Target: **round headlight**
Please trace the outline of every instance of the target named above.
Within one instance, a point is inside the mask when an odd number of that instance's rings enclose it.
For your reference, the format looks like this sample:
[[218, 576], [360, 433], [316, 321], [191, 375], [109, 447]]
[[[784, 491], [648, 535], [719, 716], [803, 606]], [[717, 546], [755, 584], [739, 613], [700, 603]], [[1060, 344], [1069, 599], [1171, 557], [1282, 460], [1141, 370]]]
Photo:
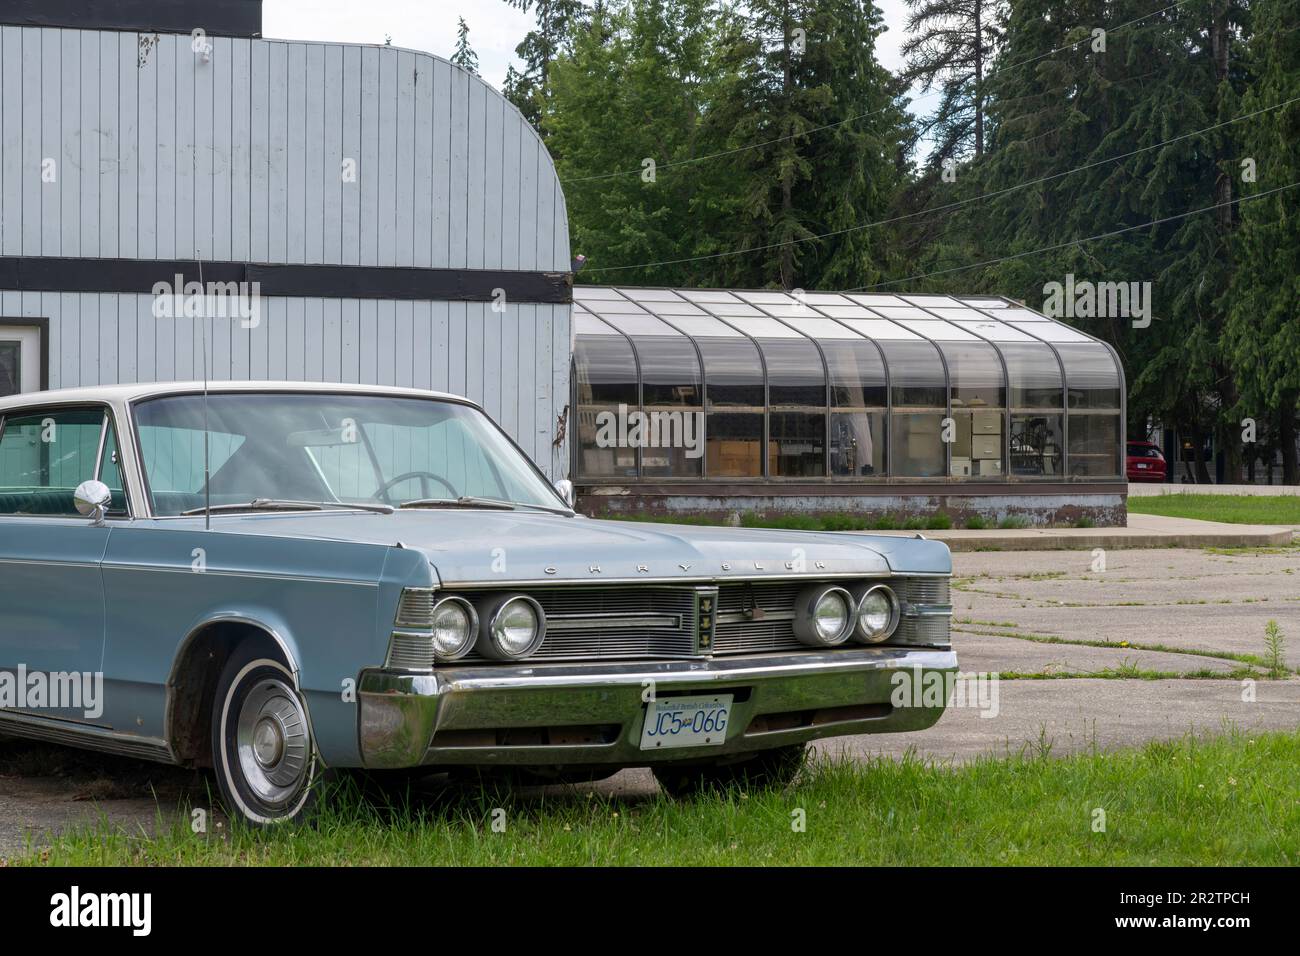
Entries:
[[856, 627], [854, 633], [854, 640], [867, 643], [878, 643], [887, 640], [895, 630], [899, 617], [899, 604], [894, 592], [887, 585], [877, 585], [867, 589], [858, 602], [856, 610]]
[[517, 595], [498, 602], [492, 612], [486, 632], [480, 643], [483, 654], [501, 660], [517, 660], [528, 656], [536, 651], [545, 636], [545, 615], [540, 605], [534, 599], [521, 595]]
[[462, 656], [472, 647], [477, 629], [477, 615], [469, 603], [459, 598], [444, 598], [435, 605], [432, 614], [433, 645], [436, 659], [444, 661], [454, 660]]
[[803, 643], [815, 646], [833, 646], [841, 643], [848, 638], [854, 626], [852, 597], [843, 588], [821, 585], [815, 585], [801, 592], [796, 607], [794, 626], [796, 637]]

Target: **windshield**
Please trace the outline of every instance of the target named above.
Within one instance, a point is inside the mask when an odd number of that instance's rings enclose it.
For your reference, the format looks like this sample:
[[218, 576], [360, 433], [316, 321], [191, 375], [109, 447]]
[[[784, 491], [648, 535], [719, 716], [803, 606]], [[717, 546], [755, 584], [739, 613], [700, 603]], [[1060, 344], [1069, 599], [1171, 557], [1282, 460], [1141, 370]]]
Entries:
[[[431, 399], [323, 393], [227, 393], [209, 395], [205, 409], [212, 507], [260, 501], [401, 505], [414, 501], [458, 502], [473, 499], [560, 510], [564, 504], [534, 468], [483, 413], [462, 404]], [[150, 399], [134, 408], [141, 452], [155, 516], [173, 516], [205, 507], [204, 466], [205, 408], [201, 394]]]

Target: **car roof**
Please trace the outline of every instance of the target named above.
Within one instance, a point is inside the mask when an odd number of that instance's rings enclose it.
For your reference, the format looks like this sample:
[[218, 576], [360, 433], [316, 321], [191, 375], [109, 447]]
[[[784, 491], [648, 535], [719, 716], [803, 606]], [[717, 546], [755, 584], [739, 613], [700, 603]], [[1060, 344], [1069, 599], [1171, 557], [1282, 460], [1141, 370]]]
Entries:
[[129, 384], [58, 389], [13, 395], [0, 399], [0, 411], [40, 404], [104, 403], [122, 405], [143, 399], [169, 395], [201, 392], [206, 388], [209, 394], [268, 392], [312, 392], [319, 393], [380, 395], [442, 399], [477, 405], [462, 396], [430, 390], [400, 387], [336, 383], [271, 381], [215, 381], [211, 382], [187, 381], [180, 382]]

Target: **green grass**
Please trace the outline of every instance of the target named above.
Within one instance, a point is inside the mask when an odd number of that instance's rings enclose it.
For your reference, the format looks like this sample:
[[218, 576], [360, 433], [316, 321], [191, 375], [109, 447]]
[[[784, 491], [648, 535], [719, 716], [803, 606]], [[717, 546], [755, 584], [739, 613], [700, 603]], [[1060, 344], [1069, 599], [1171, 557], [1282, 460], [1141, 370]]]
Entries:
[[[818, 763], [786, 791], [724, 791], [681, 803], [659, 796], [613, 799], [580, 787], [543, 797], [518, 791], [452, 790], [394, 810], [381, 809], [350, 793], [309, 827], [258, 834], [239, 827], [196, 836], [184, 821], [162, 825], [154, 838], [122, 832], [106, 823], [68, 834], [14, 862], [65, 865], [355, 865], [378, 864], [491, 865], [999, 865], [1300, 865], [1300, 795], [1294, 770], [1300, 763], [1300, 732], [1247, 735], [1236, 731], [1210, 739], [1152, 743], [1139, 750], [1051, 758], [1052, 741], [1046, 736], [1006, 759], [987, 758], [953, 768], [916, 758]], [[1106, 830], [1094, 831], [1102, 810]]]
[[1127, 498], [1129, 512], [1230, 523], [1273, 525], [1300, 525], [1300, 496], [1247, 496], [1200, 494], [1170, 494]]

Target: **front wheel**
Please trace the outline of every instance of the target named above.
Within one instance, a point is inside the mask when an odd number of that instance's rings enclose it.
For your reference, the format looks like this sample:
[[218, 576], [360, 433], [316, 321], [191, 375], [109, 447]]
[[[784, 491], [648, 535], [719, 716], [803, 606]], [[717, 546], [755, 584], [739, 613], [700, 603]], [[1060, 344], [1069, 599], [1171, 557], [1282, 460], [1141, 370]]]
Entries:
[[652, 771], [660, 786], [673, 797], [689, 797], [711, 789], [723, 790], [733, 786], [749, 787], [754, 789], [781, 788], [793, 781], [805, 763], [805, 745], [797, 744], [761, 751], [751, 756], [725, 762], [654, 765]]
[[305, 706], [294, 687], [292, 674], [280, 661], [264, 656], [258, 647], [246, 644], [236, 650], [225, 666], [215, 695], [212, 725], [214, 766], [221, 795], [230, 813], [257, 827], [299, 820], [312, 800], [316, 762], [315, 748]]

